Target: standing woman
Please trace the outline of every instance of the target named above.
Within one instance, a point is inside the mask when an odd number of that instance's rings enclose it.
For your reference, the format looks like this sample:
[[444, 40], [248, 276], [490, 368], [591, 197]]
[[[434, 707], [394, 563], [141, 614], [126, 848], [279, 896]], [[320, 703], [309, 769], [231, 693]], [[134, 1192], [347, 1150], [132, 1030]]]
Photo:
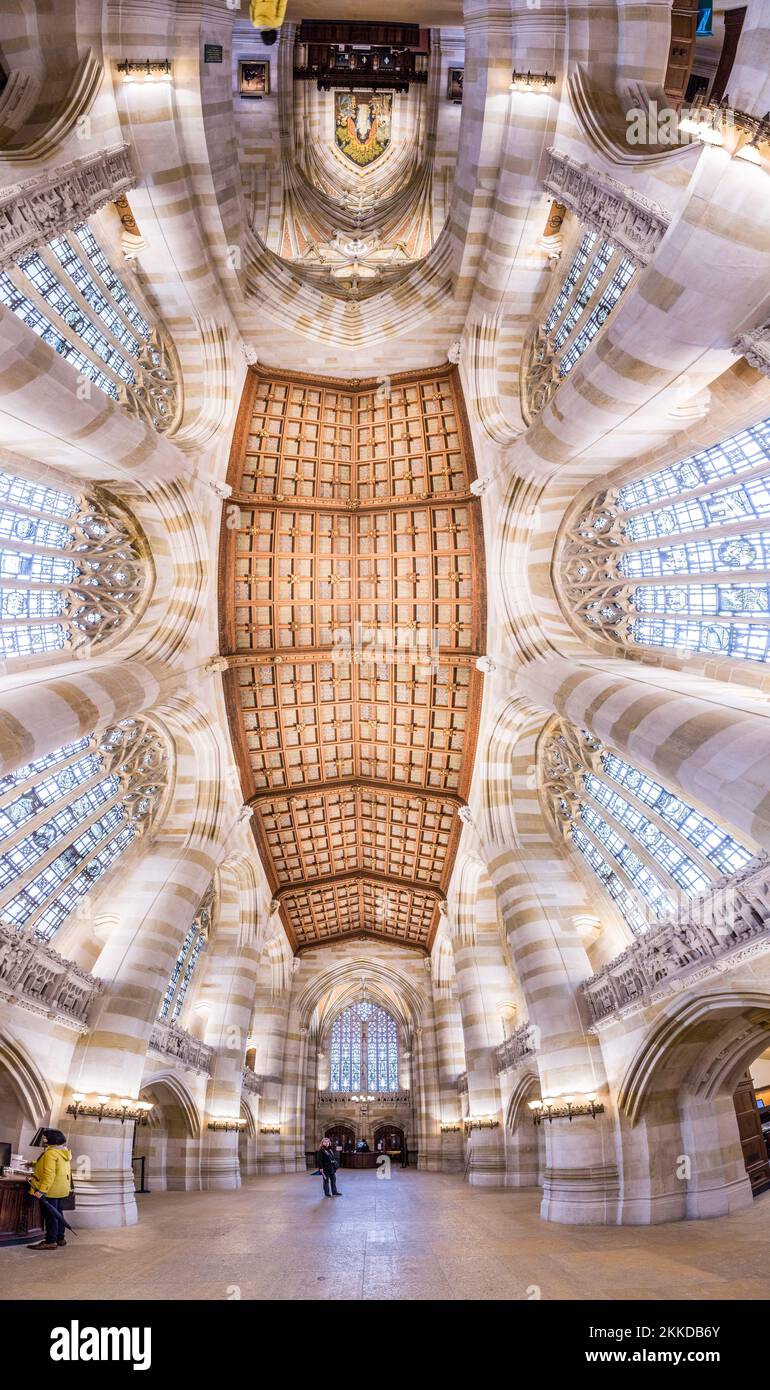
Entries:
[[71, 1164], [72, 1153], [66, 1145], [65, 1135], [58, 1129], [46, 1128], [39, 1132], [44, 1151], [34, 1164], [30, 1190], [32, 1197], [43, 1197], [47, 1205], [43, 1207], [45, 1239], [30, 1245], [28, 1249], [53, 1250], [66, 1244], [64, 1222], [60, 1214], [64, 1200], [70, 1196], [72, 1189]]
[[331, 1139], [327, 1136], [322, 1139], [317, 1155], [317, 1166], [321, 1171], [323, 1178], [324, 1195], [328, 1197], [343, 1195], [338, 1192], [336, 1185], [336, 1172], [338, 1164], [333, 1149]]

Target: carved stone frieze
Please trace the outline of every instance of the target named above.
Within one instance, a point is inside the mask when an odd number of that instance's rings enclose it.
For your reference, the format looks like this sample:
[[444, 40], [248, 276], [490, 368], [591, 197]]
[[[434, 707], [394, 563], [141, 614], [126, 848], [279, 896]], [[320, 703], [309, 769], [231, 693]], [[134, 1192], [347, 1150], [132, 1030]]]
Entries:
[[584, 224], [609, 239], [640, 267], [650, 261], [669, 226], [671, 215], [667, 210], [645, 198], [609, 175], [577, 162], [564, 153], [551, 148], [544, 183], [545, 188], [574, 212]]
[[128, 155], [128, 146], [120, 145], [53, 169], [44, 175], [6, 187], [0, 198], [0, 268], [16, 261], [31, 250], [42, 245], [49, 239], [79, 225], [106, 203], [115, 199], [136, 183]]

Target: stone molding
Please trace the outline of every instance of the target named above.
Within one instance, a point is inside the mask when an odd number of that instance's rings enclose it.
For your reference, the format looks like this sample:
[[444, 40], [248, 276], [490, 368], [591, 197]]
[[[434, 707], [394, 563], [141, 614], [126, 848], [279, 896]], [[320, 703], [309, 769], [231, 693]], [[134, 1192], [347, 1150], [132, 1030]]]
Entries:
[[725, 878], [706, 893], [684, 904], [677, 914], [656, 925], [580, 986], [595, 1026], [627, 1017], [651, 1004], [713, 978], [769, 949], [770, 941], [770, 858], [763, 853], [741, 873]]
[[521, 1025], [501, 1044], [495, 1048], [496, 1069], [498, 1073], [518, 1066], [527, 1059], [535, 1056], [537, 1051], [529, 1022], [525, 1022]]
[[214, 1049], [195, 1038], [185, 1030], [174, 1024], [169, 1024], [157, 1021], [153, 1028], [149, 1045], [150, 1051], [158, 1052], [179, 1062], [185, 1067], [210, 1076], [213, 1061]]
[[246, 1093], [261, 1097], [263, 1092], [263, 1078], [252, 1071], [248, 1066], [243, 1069], [242, 1089]]
[[81, 224], [101, 207], [135, 185], [136, 180], [129, 161], [128, 146], [123, 144], [53, 169], [38, 178], [29, 179], [7, 187], [0, 198], [0, 267], [15, 263], [25, 254], [47, 242], [50, 237], [61, 234]]
[[102, 982], [59, 954], [31, 930], [6, 920], [0, 923], [0, 997], [28, 1011], [57, 1021], [80, 1032], [88, 1031], [90, 1007], [103, 988]]
[[645, 198], [609, 175], [573, 160], [567, 155], [553, 148], [549, 152], [549, 161], [544, 180], [544, 188], [574, 212], [584, 224], [609, 239], [639, 267], [647, 266], [671, 222], [671, 214], [665, 208]]
[[317, 1097], [319, 1105], [358, 1103], [357, 1098], [363, 1095], [365, 1103], [402, 1106], [411, 1104], [411, 1096], [409, 1091], [380, 1092], [337, 1092], [329, 1090], [322, 1090], [317, 1093]]
[[745, 357], [751, 367], [760, 372], [766, 377], [770, 377], [770, 322], [739, 336], [732, 350], [736, 355]]

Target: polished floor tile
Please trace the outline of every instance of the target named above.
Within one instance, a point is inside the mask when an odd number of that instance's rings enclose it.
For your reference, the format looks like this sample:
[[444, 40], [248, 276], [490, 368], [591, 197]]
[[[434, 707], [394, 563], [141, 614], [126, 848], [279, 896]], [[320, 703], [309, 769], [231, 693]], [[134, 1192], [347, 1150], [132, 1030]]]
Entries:
[[140, 1198], [140, 1225], [120, 1230], [80, 1232], [62, 1251], [34, 1254], [21, 1245], [0, 1250], [5, 1299], [46, 1298], [42, 1269], [56, 1274], [57, 1297], [85, 1300], [116, 1298], [167, 1300], [343, 1301], [574, 1300], [769, 1298], [765, 1255], [770, 1234], [770, 1192], [758, 1198], [751, 1210], [731, 1217], [657, 1227], [560, 1226], [539, 1220], [539, 1192], [469, 1188], [458, 1176], [396, 1171], [388, 1183], [369, 1172], [343, 1172], [344, 1196], [336, 1201], [323, 1198], [319, 1184], [300, 1174], [249, 1179], [239, 1191], [151, 1194]]

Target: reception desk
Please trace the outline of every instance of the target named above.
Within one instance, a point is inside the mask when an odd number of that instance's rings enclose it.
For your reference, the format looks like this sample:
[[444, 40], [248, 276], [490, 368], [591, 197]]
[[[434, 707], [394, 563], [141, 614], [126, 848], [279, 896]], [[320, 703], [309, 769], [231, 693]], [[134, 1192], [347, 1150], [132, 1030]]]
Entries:
[[374, 1152], [355, 1152], [343, 1154], [343, 1167], [347, 1168], [366, 1169], [374, 1169], [376, 1165], [378, 1155]]
[[0, 1177], [0, 1246], [9, 1244], [20, 1243], [42, 1237], [42, 1210], [39, 1203], [28, 1194], [29, 1179], [24, 1177]]

